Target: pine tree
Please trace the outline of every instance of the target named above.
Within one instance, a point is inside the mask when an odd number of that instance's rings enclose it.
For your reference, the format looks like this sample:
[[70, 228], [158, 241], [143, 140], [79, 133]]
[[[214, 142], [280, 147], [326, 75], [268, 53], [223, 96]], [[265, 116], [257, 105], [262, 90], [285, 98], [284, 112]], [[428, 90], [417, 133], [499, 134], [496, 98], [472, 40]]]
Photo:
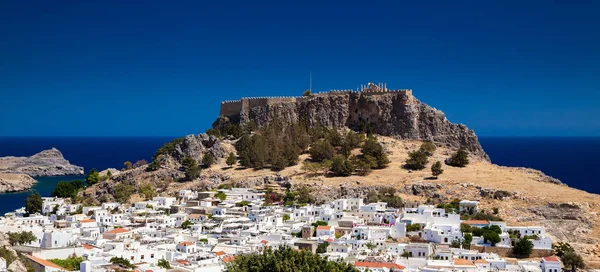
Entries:
[[226, 164], [230, 167], [231, 167], [236, 163], [237, 159], [234, 153], [232, 152], [230, 152], [226, 160]]
[[442, 165], [440, 161], [437, 161], [432, 165], [431, 169], [432, 175], [436, 178], [441, 174], [443, 173]]

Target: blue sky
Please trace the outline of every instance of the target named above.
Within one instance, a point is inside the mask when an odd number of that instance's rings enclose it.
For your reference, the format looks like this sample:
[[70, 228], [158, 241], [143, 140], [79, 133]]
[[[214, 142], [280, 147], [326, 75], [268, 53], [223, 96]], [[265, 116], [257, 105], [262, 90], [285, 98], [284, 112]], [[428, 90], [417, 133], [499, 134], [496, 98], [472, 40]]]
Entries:
[[411, 88], [419, 99], [445, 112], [450, 121], [466, 124], [481, 136], [600, 136], [600, 15], [600, 1], [323, 1], [279, 1], [275, 2], [231, 1], [1, 1], [0, 10], [0, 136], [174, 136], [204, 132], [217, 116], [220, 102], [245, 96], [298, 95], [308, 88], [308, 74], [312, 70], [314, 90], [354, 88], [367, 82], [387, 82], [389, 88]]

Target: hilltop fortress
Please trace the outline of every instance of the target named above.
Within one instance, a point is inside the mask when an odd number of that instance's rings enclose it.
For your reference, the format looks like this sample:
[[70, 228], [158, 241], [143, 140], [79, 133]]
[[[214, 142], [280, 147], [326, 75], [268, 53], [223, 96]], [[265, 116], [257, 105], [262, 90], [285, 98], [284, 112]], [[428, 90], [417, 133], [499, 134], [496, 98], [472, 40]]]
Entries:
[[239, 115], [239, 114], [252, 108], [285, 103], [299, 103], [319, 97], [334, 96], [340, 96], [347, 95], [352, 93], [364, 95], [399, 94], [406, 97], [406, 103], [409, 103], [408, 99], [413, 98], [411, 89], [404, 89], [392, 90], [388, 89], [386, 83], [368, 83], [367, 85], [362, 85], [356, 90], [346, 89], [348, 90], [331, 90], [327, 92], [321, 92], [312, 94], [308, 96], [282, 96], [260, 97], [256, 97], [242, 98], [238, 100], [221, 101], [220, 114], [222, 116], [229, 117]]
[[368, 83], [355, 90], [334, 90], [312, 94], [307, 96], [287, 97], [266, 97], [244, 98], [232, 101], [221, 102], [220, 117], [212, 126], [221, 127], [228, 123], [246, 124], [251, 121], [260, 127], [275, 119], [289, 123], [302, 121], [311, 126], [319, 124], [338, 129], [347, 128], [355, 130], [368, 130], [380, 135], [391, 136], [402, 139], [408, 139], [437, 142], [451, 148], [465, 147], [470, 153], [490, 160], [483, 150], [474, 132], [461, 124], [454, 124], [448, 121], [444, 113], [421, 102], [413, 96], [412, 90], [404, 89], [395, 90], [387, 88], [387, 84], [383, 83], [376, 84]]

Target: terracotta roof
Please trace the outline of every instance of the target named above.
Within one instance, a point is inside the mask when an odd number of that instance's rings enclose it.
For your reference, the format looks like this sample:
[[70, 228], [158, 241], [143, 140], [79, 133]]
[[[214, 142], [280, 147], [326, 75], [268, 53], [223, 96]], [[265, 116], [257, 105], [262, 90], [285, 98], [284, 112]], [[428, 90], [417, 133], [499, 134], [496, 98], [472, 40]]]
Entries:
[[108, 234], [113, 234], [124, 233], [129, 232], [129, 230], [124, 228], [118, 228], [116, 229], [111, 230], [107, 232], [104, 232]]
[[233, 261], [235, 258], [235, 256], [229, 256], [231, 257], [226, 257], [221, 260], [226, 263]]
[[319, 226], [318, 225], [317, 230], [331, 230], [331, 226]]
[[50, 267], [66, 271], [66, 269], [47, 260], [39, 258], [29, 255], [27, 255], [28, 258], [33, 261], [40, 264], [45, 267]]
[[181, 242], [177, 245], [180, 246], [188, 246], [193, 245], [193, 243], [188, 241], [184, 241], [182, 242]]
[[549, 256], [541, 258], [546, 262], [560, 262], [560, 260], [555, 256]]
[[334, 241], [332, 238], [329, 238], [325, 240], [326, 242], [330, 243]]
[[192, 214], [188, 216], [188, 219], [196, 219], [201, 217], [201, 214]]
[[183, 265], [187, 265], [191, 264], [191, 262], [187, 260], [176, 260], [176, 262]]
[[269, 243], [268, 242], [267, 240], [261, 240], [260, 243], [265, 244]]
[[92, 219], [84, 219], [79, 221], [82, 223], [87, 223], [96, 222], [96, 220]]
[[462, 223], [470, 225], [489, 225], [490, 222], [485, 220], [466, 220], [462, 222]]
[[88, 244], [84, 243], [82, 243], [83, 248], [89, 250], [93, 249], [94, 247]]
[[223, 251], [217, 251], [219, 252], [215, 252], [215, 253], [217, 256], [221, 256], [227, 254]]
[[454, 264], [454, 265], [469, 266], [475, 266], [474, 263], [469, 260], [458, 258], [453, 260]]
[[393, 263], [375, 262], [362, 262], [356, 261], [354, 264], [354, 266], [359, 267], [378, 268], [386, 268], [401, 269], [405, 269], [406, 267]]
[[475, 260], [474, 263], [478, 263], [485, 264], [490, 263], [486, 260], [482, 259], [477, 259], [479, 260]]

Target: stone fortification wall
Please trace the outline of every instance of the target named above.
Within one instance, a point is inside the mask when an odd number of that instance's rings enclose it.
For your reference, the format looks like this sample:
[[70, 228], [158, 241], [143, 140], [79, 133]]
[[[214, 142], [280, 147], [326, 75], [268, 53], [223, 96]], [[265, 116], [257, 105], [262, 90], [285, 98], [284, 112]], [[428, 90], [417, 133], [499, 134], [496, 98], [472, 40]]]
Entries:
[[348, 89], [346, 90], [331, 90], [327, 92], [321, 92], [314, 94], [311, 96], [301, 96], [261, 97], [243, 98], [239, 100], [234, 100], [224, 101], [221, 103], [220, 114], [222, 116], [235, 116], [246, 110], [253, 108], [284, 103], [292, 103], [301, 102], [312, 99], [316, 97], [329, 96], [335, 96], [346, 95], [355, 93], [368, 96], [391, 94], [404, 94], [406, 97], [405, 101], [407, 104], [412, 96], [412, 90], [369, 90], [357, 91]]
[[237, 100], [223, 101], [221, 104], [220, 115], [225, 116], [233, 116], [239, 114], [243, 111], [253, 108], [284, 103], [290, 103], [301, 102], [310, 97], [298, 96], [299, 97], [290, 96], [273, 96], [271, 97], [260, 97], [244, 98]]

